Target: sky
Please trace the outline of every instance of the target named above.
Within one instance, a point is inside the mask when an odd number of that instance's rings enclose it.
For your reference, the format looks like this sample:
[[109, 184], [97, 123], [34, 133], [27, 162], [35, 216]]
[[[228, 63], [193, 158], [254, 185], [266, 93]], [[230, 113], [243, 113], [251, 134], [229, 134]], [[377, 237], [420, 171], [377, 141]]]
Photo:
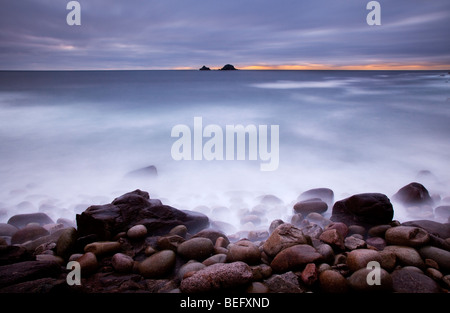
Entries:
[[450, 70], [450, 0], [380, 0], [381, 14], [381, 25], [368, 26], [366, 18], [370, 11], [366, 7], [369, 0], [87, 0], [79, 0], [81, 8], [81, 25], [69, 26], [66, 21], [68, 0], [0, 0], [0, 70], [67, 70], [122, 69], [197, 69], [204, 65], [215, 69], [229, 63], [241, 69], [429, 69]]

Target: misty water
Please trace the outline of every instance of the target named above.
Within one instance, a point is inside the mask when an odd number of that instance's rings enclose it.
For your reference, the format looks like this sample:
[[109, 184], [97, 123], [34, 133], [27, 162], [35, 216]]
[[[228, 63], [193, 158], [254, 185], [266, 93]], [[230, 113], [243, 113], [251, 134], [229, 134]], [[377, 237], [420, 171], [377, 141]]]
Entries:
[[[275, 195], [284, 203], [268, 208], [263, 221], [264, 226], [276, 217], [289, 221], [294, 203], [301, 192], [318, 187], [332, 188], [336, 201], [356, 193], [379, 192], [390, 197], [403, 186], [415, 180], [423, 184], [431, 193], [443, 199], [450, 196], [450, 75], [443, 71], [141, 71], [80, 71], [76, 72], [0, 72], [0, 222], [6, 222], [11, 215], [43, 211], [54, 219], [64, 217], [72, 220], [90, 205], [109, 203], [116, 197], [138, 188], [176, 208], [202, 211], [212, 219], [235, 224], [238, 230], [253, 225], [240, 225], [239, 218], [257, 205], [263, 195]], [[225, 129], [227, 125], [279, 125], [279, 165], [275, 171], [260, 171], [261, 160], [174, 160], [170, 150], [177, 138], [171, 137], [172, 127], [181, 124], [194, 128], [194, 117], [202, 117], [203, 127], [213, 124]], [[150, 165], [157, 166], [158, 177], [131, 178], [125, 175], [129, 172]], [[413, 219], [399, 204], [394, 204], [395, 218], [401, 220]]]

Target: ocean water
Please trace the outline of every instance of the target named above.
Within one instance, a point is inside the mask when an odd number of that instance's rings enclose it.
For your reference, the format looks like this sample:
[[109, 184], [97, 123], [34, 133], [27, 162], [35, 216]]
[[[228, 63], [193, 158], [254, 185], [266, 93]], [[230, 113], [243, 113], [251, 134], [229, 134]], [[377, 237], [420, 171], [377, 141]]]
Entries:
[[[124, 193], [138, 188], [174, 207], [201, 211], [216, 220], [223, 220], [236, 225], [237, 229], [255, 226], [240, 224], [239, 218], [251, 211], [263, 195], [276, 195], [283, 203], [268, 209], [264, 222], [269, 223], [274, 217], [289, 220], [297, 195], [311, 188], [324, 187], [333, 189], [337, 201], [355, 193], [380, 192], [390, 197], [403, 186], [414, 181], [422, 182], [430, 193], [444, 198], [450, 196], [450, 75], [443, 71], [166, 71], [63, 71], [59, 72], [0, 72], [0, 223], [15, 214], [42, 211], [54, 218], [63, 217], [72, 219], [90, 205], [108, 203]], [[175, 125], [186, 125], [194, 134], [194, 120], [200, 117], [204, 128], [211, 124], [223, 130], [224, 155], [227, 148], [225, 135], [226, 125], [261, 126], [279, 125], [279, 145], [270, 146], [279, 159], [275, 171], [261, 171], [262, 159], [250, 160], [248, 145], [244, 160], [186, 160], [174, 160], [171, 150], [178, 138], [170, 136]], [[157, 166], [158, 177], [130, 178], [126, 173], [151, 165]], [[395, 218], [402, 220], [410, 218], [403, 208], [395, 204]], [[201, 145], [210, 139], [205, 137]]]

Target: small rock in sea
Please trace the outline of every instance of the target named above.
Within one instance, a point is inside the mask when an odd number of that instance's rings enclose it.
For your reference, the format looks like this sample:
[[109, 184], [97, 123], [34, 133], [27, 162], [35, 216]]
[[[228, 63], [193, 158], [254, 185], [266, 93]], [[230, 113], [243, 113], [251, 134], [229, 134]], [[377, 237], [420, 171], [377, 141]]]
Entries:
[[396, 194], [393, 195], [392, 199], [401, 203], [406, 206], [419, 205], [417, 206], [428, 205], [434, 204], [432, 200], [427, 189], [421, 184], [416, 182], [413, 182], [399, 189]]
[[430, 239], [429, 234], [423, 229], [418, 227], [406, 226], [398, 226], [387, 229], [385, 235], [385, 239], [388, 244], [395, 245], [402, 245], [406, 246], [417, 247], [425, 245]]
[[275, 293], [304, 293], [306, 290], [300, 285], [298, 276], [291, 271], [290, 271], [283, 274], [279, 274], [273, 275], [269, 278], [264, 281], [265, 285], [269, 288], [270, 292]]
[[308, 244], [309, 242], [308, 238], [306, 237], [300, 229], [288, 223], [284, 223], [276, 228], [273, 232], [265, 242], [263, 246], [263, 250], [268, 256], [273, 257], [277, 255], [282, 250], [295, 245], [302, 244]]
[[392, 245], [387, 245], [383, 251], [388, 251], [393, 252], [396, 256], [397, 260], [401, 265], [406, 266], [414, 266], [420, 268], [424, 268], [425, 265], [419, 253], [415, 249], [411, 247]]
[[230, 64], [227, 64], [223, 66], [220, 70], [222, 71], [237, 70], [234, 66]]
[[391, 275], [393, 287], [393, 291], [399, 293], [438, 293], [441, 291], [439, 285], [431, 278], [422, 273], [403, 268], [394, 271]]
[[[363, 268], [354, 272], [348, 279], [349, 286], [355, 291], [364, 292], [378, 292], [382, 291], [387, 292], [392, 291], [393, 285], [393, 280], [391, 276], [387, 271], [380, 267], [378, 273], [373, 273], [373, 277], [371, 278], [372, 269]], [[372, 284], [367, 283], [372, 279], [374, 280]], [[379, 278], [375, 276], [379, 274]], [[377, 283], [376, 279], [380, 279]]]
[[18, 228], [10, 224], [4, 223], [0, 223], [0, 236], [6, 236], [11, 237], [15, 234], [14, 233], [18, 231]]
[[346, 293], [349, 287], [347, 280], [342, 274], [337, 271], [333, 270], [325, 270], [320, 273], [319, 278], [320, 288], [323, 292], [330, 293]]
[[8, 222], [7, 223], [16, 227], [20, 229], [21, 228], [25, 227], [27, 224], [32, 223], [37, 223], [41, 226], [48, 224], [53, 224], [54, 222], [48, 215], [42, 212], [41, 212], [36, 213], [18, 214], [9, 218]]
[[50, 234], [44, 227], [34, 224], [29, 224], [31, 225], [26, 226], [23, 228], [14, 233], [14, 234], [11, 238], [11, 244], [20, 244], [24, 243], [28, 241], [34, 240], [41, 237], [46, 236]]
[[251, 282], [253, 277], [251, 269], [246, 263], [238, 261], [239, 262], [227, 263], [220, 263], [214, 264], [196, 272], [191, 276], [182, 280], [180, 284], [180, 290], [184, 293], [197, 293], [217, 291], [222, 290], [220, 291], [246, 285]]
[[350, 270], [354, 272], [362, 268], [365, 268], [369, 262], [374, 261], [381, 262], [381, 258], [379, 254], [379, 252], [373, 250], [367, 249], [357, 249], [352, 251], [347, 254], [347, 264]]
[[334, 202], [334, 193], [331, 189], [327, 188], [314, 188], [316, 189], [311, 189], [304, 192], [297, 198], [297, 201], [301, 201], [316, 198], [318, 198], [327, 203], [328, 207], [332, 206]]
[[450, 252], [433, 246], [425, 246], [419, 249], [419, 253], [422, 257], [424, 259], [431, 259], [438, 263], [440, 269], [446, 272], [450, 271]]
[[147, 258], [138, 264], [138, 269], [142, 276], [146, 278], [156, 278], [163, 277], [171, 271], [175, 265], [176, 257], [175, 253], [171, 250], [163, 250], [152, 255]]
[[336, 202], [333, 207], [331, 219], [333, 221], [342, 222], [348, 225], [356, 224], [364, 227], [369, 228], [375, 225], [384, 224], [391, 222], [394, 215], [393, 207], [389, 199], [386, 195], [378, 193], [364, 193], [362, 194], [358, 194]]
[[192, 259], [202, 261], [210, 256], [214, 251], [214, 245], [210, 239], [201, 237], [196, 237], [198, 238], [193, 238], [186, 241], [180, 244], [177, 249], [177, 253], [184, 258], [189, 260]]
[[129, 273], [132, 271], [134, 264], [134, 260], [129, 256], [125, 254], [121, 253], [118, 253], [114, 254], [111, 260], [112, 265], [114, 269], [118, 272], [123, 273]]
[[205, 66], [206, 65], [203, 66], [198, 70], [203, 71], [210, 71], [210, 68]]
[[246, 240], [241, 240], [237, 242], [228, 245], [228, 249], [227, 262], [231, 262], [242, 261], [250, 265], [260, 263], [261, 259], [261, 252], [255, 244], [250, 241]]
[[310, 200], [306, 200], [299, 202], [296, 203], [293, 208], [296, 213], [300, 213], [304, 215], [306, 215], [313, 212], [318, 213], [323, 213], [327, 211], [328, 207], [327, 203], [319, 199], [308, 199]]
[[136, 225], [127, 230], [127, 236], [131, 239], [139, 239], [144, 238], [147, 234], [147, 228], [143, 225]]
[[297, 270], [302, 267], [309, 263], [313, 263], [322, 260], [322, 255], [313, 247], [309, 245], [305, 244], [301, 244], [293, 246], [287, 248], [278, 253], [273, 260], [270, 265], [275, 272], [285, 272], [291, 270]]
[[101, 241], [103, 242], [97, 242], [91, 243], [85, 246], [84, 248], [84, 252], [91, 252], [98, 256], [106, 254], [110, 254], [118, 252], [121, 248], [121, 246], [119, 242], [106, 241]]

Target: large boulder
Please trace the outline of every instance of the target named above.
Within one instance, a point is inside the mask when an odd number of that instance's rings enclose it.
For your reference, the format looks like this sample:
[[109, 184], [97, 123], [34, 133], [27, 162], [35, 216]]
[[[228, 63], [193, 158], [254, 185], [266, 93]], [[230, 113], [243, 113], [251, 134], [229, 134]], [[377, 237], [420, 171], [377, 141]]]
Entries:
[[53, 224], [54, 222], [48, 215], [42, 212], [38, 212], [36, 213], [18, 214], [11, 217], [9, 219], [7, 223], [14, 226], [19, 229], [25, 227], [27, 224], [32, 223], [37, 223], [42, 226], [48, 224]]
[[431, 198], [427, 189], [421, 184], [416, 182], [413, 182], [401, 188], [397, 193], [393, 195], [392, 199], [401, 203], [406, 206], [412, 206], [431, 205], [433, 202]]
[[221, 69], [222, 71], [233, 70], [237, 70], [234, 66], [230, 64], [228, 64], [224, 65]]
[[381, 224], [387, 224], [391, 222], [394, 214], [393, 207], [389, 199], [386, 195], [378, 193], [365, 193], [361, 194], [358, 194], [336, 202], [333, 207], [331, 220], [337, 222], [342, 222], [348, 225], [360, 225], [366, 228]]
[[76, 215], [77, 226], [78, 232], [80, 237], [92, 234], [96, 234], [100, 240], [110, 240], [115, 235], [120, 232], [124, 232], [136, 225], [140, 224], [146, 226], [150, 235], [158, 235], [167, 233], [174, 227], [178, 225], [185, 225], [190, 232], [195, 232], [208, 226], [210, 221], [207, 216], [201, 213], [184, 210], [184, 211], [162, 204], [160, 200], [156, 199], [150, 199], [149, 195], [146, 191], [136, 190], [115, 199], [111, 204], [91, 206], [82, 213]]

